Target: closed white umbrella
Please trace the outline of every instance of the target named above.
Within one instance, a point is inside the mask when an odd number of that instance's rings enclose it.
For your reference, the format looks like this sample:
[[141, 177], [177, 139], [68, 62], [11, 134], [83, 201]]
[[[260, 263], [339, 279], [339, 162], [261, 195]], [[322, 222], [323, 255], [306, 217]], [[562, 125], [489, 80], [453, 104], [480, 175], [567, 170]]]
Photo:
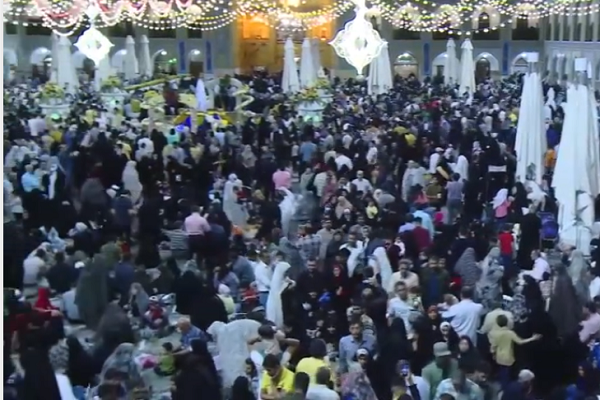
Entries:
[[110, 63], [110, 59], [108, 55], [102, 59], [98, 64], [96, 68], [95, 79], [95, 83], [97, 90], [101, 89], [102, 82], [107, 80], [110, 76], [114, 74]]
[[300, 84], [296, 62], [295, 60], [294, 45], [291, 38], [288, 38], [285, 43], [284, 48], [284, 61], [283, 66], [282, 85], [282, 89], [284, 93], [297, 93], [300, 89]]
[[389, 47], [386, 41], [381, 51], [380, 55], [382, 59], [381, 63], [382, 69], [382, 78], [383, 86], [386, 92], [387, 92], [393, 88], [393, 78], [392, 67], [389, 52]]
[[317, 79], [317, 72], [314, 67], [312, 47], [310, 40], [311, 39], [305, 38], [303, 42], [302, 47], [300, 69], [300, 83], [302, 88], [313, 86]]
[[321, 63], [320, 46], [320, 40], [316, 38], [312, 40], [313, 61], [314, 65], [315, 71], [319, 72], [322, 67]]
[[149, 46], [149, 41], [147, 35], [142, 35], [140, 42], [141, 46], [140, 53], [139, 71], [141, 76], [149, 78], [153, 76], [153, 64], [151, 58]]
[[474, 93], [475, 87], [475, 67], [473, 59], [473, 47], [469, 39], [465, 39], [461, 47], [462, 51], [460, 64], [459, 93], [462, 96], [466, 91], [470, 96]]
[[367, 78], [367, 91], [369, 95], [377, 95], [383, 93], [382, 81], [381, 52], [368, 66], [369, 70], [369, 74]]
[[51, 55], [52, 59], [51, 64], [51, 68], [50, 81], [58, 84], [58, 77], [57, 70], [58, 72], [59, 49], [59, 37], [56, 33], [52, 32], [51, 37]]
[[124, 73], [125, 80], [134, 80], [137, 76], [137, 70], [136, 72], [137, 61], [135, 49], [135, 44], [134, 40], [132, 36], [127, 36], [125, 44], [126, 55], [125, 56], [123, 69]]
[[389, 55], [389, 49], [386, 41], [379, 55], [373, 60], [369, 66], [369, 75], [367, 79], [367, 83], [368, 93], [372, 95], [376, 95], [389, 92], [393, 85], [393, 80]]
[[538, 60], [538, 53], [531, 53], [527, 55], [530, 71], [524, 77], [524, 82], [519, 112], [519, 118], [517, 128], [515, 149], [517, 154], [517, 161], [516, 176], [519, 182], [525, 183], [528, 180], [534, 180], [538, 185], [542, 183], [544, 159], [544, 153], [547, 147], [544, 110], [543, 93], [540, 73], [533, 70], [535, 64]]
[[447, 42], [446, 51], [446, 55], [444, 67], [444, 83], [447, 85], [454, 85], [458, 83], [458, 60], [456, 54], [456, 46], [454, 41], [451, 37]]
[[57, 74], [57, 82], [59, 86], [66, 88], [68, 93], [75, 93], [78, 87], [79, 87], [78, 80], [74, 65], [72, 62], [71, 51], [72, 42], [67, 37], [61, 36], [58, 41], [58, 51]]
[[[559, 235], [561, 243], [568, 245], [575, 246], [588, 255], [591, 236], [591, 229], [594, 222], [594, 199], [599, 194], [600, 178], [599, 141], [598, 137], [597, 112], [591, 89], [581, 82], [569, 86], [567, 93], [567, 101], [560, 145], [554, 175], [553, 184], [556, 199], [559, 204]], [[585, 77], [585, 72], [587, 68], [587, 59], [577, 59], [575, 69], [579, 75]]]

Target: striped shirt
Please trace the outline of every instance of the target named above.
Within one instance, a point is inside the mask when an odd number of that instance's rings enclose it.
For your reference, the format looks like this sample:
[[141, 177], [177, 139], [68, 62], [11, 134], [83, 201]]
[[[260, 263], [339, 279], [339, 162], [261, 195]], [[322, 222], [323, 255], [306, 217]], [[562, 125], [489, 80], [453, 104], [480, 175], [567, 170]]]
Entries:
[[181, 229], [176, 229], [174, 230], [164, 230], [164, 234], [169, 239], [170, 247], [171, 251], [188, 251], [187, 237], [187, 233]]

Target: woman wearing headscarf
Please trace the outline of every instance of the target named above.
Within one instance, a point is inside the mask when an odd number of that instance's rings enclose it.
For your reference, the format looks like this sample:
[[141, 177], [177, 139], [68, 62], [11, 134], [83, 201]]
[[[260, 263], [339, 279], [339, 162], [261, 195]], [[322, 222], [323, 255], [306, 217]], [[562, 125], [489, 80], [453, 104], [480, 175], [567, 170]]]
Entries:
[[221, 397], [218, 383], [214, 379], [208, 368], [203, 363], [199, 357], [191, 353], [185, 360], [183, 367], [174, 379], [174, 386], [172, 389], [172, 400], [213, 400]]
[[96, 336], [100, 346], [105, 342], [112, 342], [116, 341], [118, 344], [127, 342], [131, 343], [135, 342], [134, 332], [132, 330], [129, 318], [125, 312], [116, 302], [108, 304], [102, 317], [97, 327]]
[[549, 313], [553, 320], [557, 328], [558, 335], [563, 338], [568, 338], [579, 330], [579, 324], [582, 319], [582, 307], [572, 282], [564, 266], [560, 265], [556, 269], [556, 275], [554, 278], [553, 290], [550, 298]]
[[584, 304], [590, 300], [590, 295], [589, 286], [591, 281], [589, 272], [588, 271], [588, 265], [581, 250], [575, 250], [571, 253], [571, 262], [567, 271], [581, 303]]
[[241, 153], [240, 152], [240, 157], [239, 161], [244, 170], [243, 171], [242, 181], [246, 184], [249, 185], [253, 179], [253, 171], [256, 164], [257, 158], [253, 152], [251, 145], [245, 145]]
[[235, 174], [230, 174], [224, 185], [223, 196], [223, 210], [232, 224], [242, 228], [246, 226], [247, 217], [246, 213], [242, 206], [238, 202], [238, 196], [236, 191], [242, 187], [242, 183]]
[[74, 336], [70, 336], [66, 339], [66, 343], [68, 350], [68, 359], [66, 371], [69, 378], [73, 386], [89, 387], [94, 380], [95, 376], [93, 360], [91, 356], [82, 346], [80, 341]]
[[133, 316], [138, 318], [142, 318], [148, 309], [150, 302], [149, 296], [140, 283], [136, 283], [138, 282], [132, 284], [130, 291], [130, 295], [128, 303], [130, 307]]
[[477, 300], [484, 306], [484, 310], [488, 312], [492, 310], [493, 304], [495, 304], [502, 299], [502, 286], [501, 281], [504, 272], [504, 268], [500, 263], [500, 249], [497, 247], [493, 247], [481, 264], [481, 276], [476, 285]]
[[192, 310], [192, 306], [194, 302], [194, 298], [201, 285], [200, 279], [195, 272], [190, 269], [184, 270], [183, 273], [175, 280], [174, 287], [176, 302], [177, 313], [184, 315], [190, 315]]
[[511, 200], [508, 196], [509, 193], [507, 188], [501, 188], [497, 193], [492, 202], [493, 209], [495, 221], [497, 226], [501, 226], [505, 221], [508, 215]]
[[55, 306], [52, 305], [50, 299], [50, 289], [43, 287], [38, 289], [38, 297], [34, 305], [34, 310], [42, 314], [46, 315], [45, 319], [49, 321], [48, 332], [53, 339], [54, 340], [58, 340], [64, 338], [65, 335], [64, 330], [62, 315]]
[[77, 284], [75, 302], [78, 308], [80, 317], [88, 327], [94, 329], [97, 325], [101, 318], [105, 308], [108, 303], [108, 296], [109, 292], [108, 285], [108, 258], [102, 254], [96, 254], [81, 270]]
[[468, 247], [462, 254], [456, 263], [454, 269], [454, 273], [458, 274], [461, 278], [461, 285], [464, 287], [474, 287], [480, 278], [481, 274], [481, 271], [477, 263], [475, 250], [471, 247]]
[[255, 395], [250, 388], [250, 382], [247, 377], [243, 376], [239, 376], [235, 381], [231, 390], [231, 400], [257, 400]]
[[457, 358], [459, 362], [459, 368], [467, 373], [471, 373], [475, 371], [479, 366], [482, 360], [481, 356], [469, 336], [460, 336], [458, 344], [458, 349]]
[[377, 400], [377, 397], [365, 372], [360, 364], [356, 363], [352, 363], [349, 367], [349, 372], [344, 376], [340, 390], [343, 398], [367, 400]]
[[21, 357], [20, 361], [24, 371], [24, 379], [22, 383], [22, 390], [20, 398], [27, 400], [74, 400], [73, 392], [69, 398], [68, 393], [64, 393], [65, 398], [60, 389], [54, 372], [49, 360], [47, 353], [39, 349], [28, 349]]
[[217, 294], [216, 290], [210, 282], [206, 281], [200, 281], [200, 284], [192, 301], [192, 307], [190, 313], [190, 320], [192, 325], [206, 332], [210, 325], [216, 321], [227, 322], [228, 318], [227, 312], [223, 303]]
[[412, 359], [412, 346], [410, 341], [408, 340], [406, 327], [404, 321], [400, 318], [394, 318], [389, 328], [387, 335], [382, 335], [384, 336], [379, 353], [378, 360], [382, 371], [386, 371], [388, 374], [387, 379], [391, 379], [392, 375], [396, 373], [396, 366], [398, 361]]
[[142, 184], [140, 182], [139, 175], [136, 168], [136, 161], [128, 161], [122, 174], [122, 178], [123, 188], [130, 193], [133, 204], [137, 203], [141, 196], [143, 188]]
[[138, 366], [135, 361], [134, 357], [135, 345], [131, 343], [121, 343], [104, 363], [100, 376], [101, 383], [107, 379], [107, 376], [114, 372], [119, 372], [121, 382], [129, 393], [130, 392], [136, 389], [143, 389], [145, 385]]
[[221, 378], [215, 364], [213, 357], [210, 353], [206, 341], [199, 339], [193, 339], [190, 344], [191, 350], [191, 354], [198, 358], [209, 374], [214, 382], [219, 386], [219, 391], [221, 388]]

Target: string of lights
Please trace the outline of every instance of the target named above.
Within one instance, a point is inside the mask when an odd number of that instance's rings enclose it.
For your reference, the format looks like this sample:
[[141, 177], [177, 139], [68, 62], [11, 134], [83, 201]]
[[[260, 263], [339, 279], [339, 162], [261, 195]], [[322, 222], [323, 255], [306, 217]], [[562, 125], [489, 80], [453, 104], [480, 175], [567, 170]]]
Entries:
[[[301, 31], [324, 25], [340, 17], [353, 8], [351, 0], [336, 0], [313, 11], [301, 10], [308, 0], [207, 0], [200, 2], [189, 0], [4, 0], [3, 5], [4, 19], [10, 23], [28, 25], [40, 24], [53, 30], [60, 35], [68, 36], [78, 31], [88, 23], [85, 11], [92, 3], [100, 10], [96, 26], [100, 28], [127, 23], [153, 30], [170, 30], [182, 27], [207, 31], [223, 28], [235, 22], [239, 17], [246, 16], [280, 30]], [[543, 18], [555, 15], [570, 17], [581, 17], [600, 13], [600, 4], [591, 1], [563, 0], [546, 1], [540, 0], [525, 0], [517, 3], [506, 0], [460, 0], [454, 4], [441, 4], [428, 0], [413, 0], [403, 3], [392, 0], [370, 0], [371, 4], [378, 10], [379, 16], [394, 27], [412, 31], [448, 33], [467, 36], [477, 32], [490, 32], [515, 24], [517, 20], [524, 19], [533, 25]], [[478, 26], [479, 17], [490, 20], [483, 27]]]

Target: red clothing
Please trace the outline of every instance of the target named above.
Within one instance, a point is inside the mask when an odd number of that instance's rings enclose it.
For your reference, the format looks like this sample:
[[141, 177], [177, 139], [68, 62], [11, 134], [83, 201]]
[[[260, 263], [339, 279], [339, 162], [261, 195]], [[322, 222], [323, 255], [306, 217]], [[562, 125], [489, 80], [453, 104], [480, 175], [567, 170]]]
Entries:
[[514, 239], [511, 233], [507, 232], [503, 232], [498, 235], [500, 251], [502, 255], [512, 255], [513, 249], [513, 243]]
[[46, 288], [39, 288], [38, 291], [38, 298], [34, 305], [34, 308], [41, 310], [47, 311], [56, 310], [56, 306], [55, 308], [51, 303], [50, 298], [50, 289]]
[[431, 240], [429, 231], [421, 226], [416, 226], [412, 231], [413, 236], [415, 240], [419, 253], [425, 250], [431, 245]]

